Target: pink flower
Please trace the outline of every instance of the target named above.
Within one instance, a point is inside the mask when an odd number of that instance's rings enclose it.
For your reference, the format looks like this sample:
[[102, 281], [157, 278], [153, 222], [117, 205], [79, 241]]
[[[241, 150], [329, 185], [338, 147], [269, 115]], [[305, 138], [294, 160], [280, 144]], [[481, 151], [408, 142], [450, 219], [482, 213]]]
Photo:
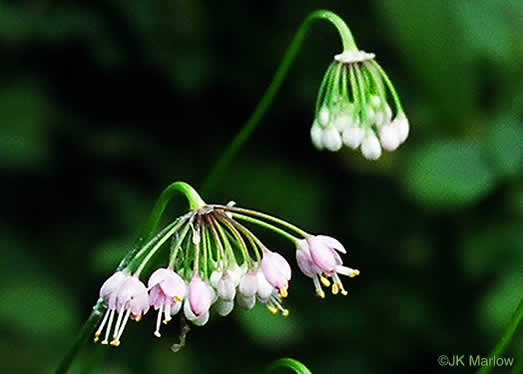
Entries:
[[137, 278], [123, 272], [118, 272], [114, 274], [105, 282], [100, 291], [100, 295], [104, 300], [108, 307], [104, 317], [98, 329], [95, 334], [95, 342], [97, 342], [104, 327], [107, 323], [105, 338], [101, 344], [108, 344], [108, 340], [114, 317], [117, 313], [117, 318], [112, 337], [111, 345], [118, 346], [120, 343], [120, 339], [129, 318], [139, 321], [144, 314], [149, 310], [149, 297], [145, 285]]
[[148, 288], [150, 289], [149, 300], [150, 305], [156, 310], [158, 310], [158, 315], [154, 335], [158, 337], [161, 336], [159, 331], [162, 314], [164, 314], [164, 324], [168, 323], [171, 319], [171, 317], [179, 312], [182, 306], [182, 302], [185, 297], [187, 290], [187, 286], [182, 278], [172, 270], [161, 268], [154, 272], [149, 279], [148, 284]]
[[184, 305], [184, 313], [187, 319], [200, 326], [206, 323], [209, 317], [209, 310], [211, 305], [215, 300], [215, 294], [211, 287], [205, 282], [201, 278], [197, 273], [190, 282], [188, 293], [188, 297]]
[[283, 256], [275, 252], [265, 251], [262, 260], [262, 267], [263, 273], [267, 281], [278, 290], [279, 290], [282, 297], [287, 297], [288, 283], [291, 277], [291, 270], [290, 266]]
[[341, 291], [343, 295], [347, 294], [339, 277], [338, 274], [354, 277], [360, 274], [359, 270], [343, 266], [343, 262], [338, 252], [347, 253], [342, 244], [337, 240], [327, 236], [319, 235], [317, 236], [311, 236], [305, 239], [298, 241], [297, 247], [296, 257], [299, 268], [305, 275], [313, 279], [317, 295], [323, 298], [325, 295], [321, 285], [322, 284], [326, 287], [330, 287], [330, 282], [327, 278], [331, 276], [333, 280], [332, 291], [334, 295]]

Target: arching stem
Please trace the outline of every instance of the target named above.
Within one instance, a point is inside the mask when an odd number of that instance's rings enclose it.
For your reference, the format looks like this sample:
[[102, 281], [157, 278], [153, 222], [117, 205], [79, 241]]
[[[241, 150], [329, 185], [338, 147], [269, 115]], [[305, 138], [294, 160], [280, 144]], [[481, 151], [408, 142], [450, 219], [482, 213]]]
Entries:
[[216, 185], [227, 167], [249, 138], [257, 127], [264, 115], [272, 104], [297, 56], [310, 29], [311, 25], [319, 21], [326, 21], [335, 26], [342, 40], [343, 52], [349, 51], [358, 50], [351, 32], [345, 22], [337, 15], [331, 11], [323, 10], [316, 10], [309, 15], [304, 21], [298, 30], [287, 51], [269, 86], [253, 112], [241, 130], [234, 138], [228, 147], [215, 164], [204, 183], [202, 189], [203, 193], [206, 194]]

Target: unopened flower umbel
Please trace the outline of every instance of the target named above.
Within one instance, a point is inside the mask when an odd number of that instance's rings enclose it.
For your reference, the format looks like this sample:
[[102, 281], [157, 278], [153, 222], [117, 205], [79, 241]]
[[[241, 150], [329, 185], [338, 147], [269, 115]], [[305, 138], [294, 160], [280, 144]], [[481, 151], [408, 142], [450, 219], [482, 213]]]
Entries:
[[[344, 266], [339, 253], [346, 253], [345, 247], [335, 239], [323, 235], [314, 236], [285, 221], [260, 212], [239, 208], [232, 205], [206, 205], [191, 187], [187, 185], [199, 201], [196, 207], [170, 224], [138, 251], [125, 269], [115, 273], [105, 281], [100, 291], [100, 297], [107, 309], [95, 335], [94, 341], [117, 346], [129, 319], [138, 321], [152, 308], [157, 312], [154, 336], [161, 337], [160, 324], [167, 324], [175, 315], [179, 314], [197, 326], [205, 325], [213, 312], [224, 317], [237, 305], [250, 310], [258, 302], [265, 305], [271, 313], [286, 316], [290, 313], [284, 306], [283, 301], [288, 295], [292, 272], [288, 261], [278, 252], [265, 246], [241, 221], [270, 230], [291, 241], [295, 246], [298, 267], [305, 275], [312, 278], [318, 295], [325, 296], [321, 285], [328, 287], [332, 283], [332, 294], [346, 293], [338, 274], [354, 277], [359, 274], [357, 270]], [[168, 266], [152, 269], [146, 285], [139, 279], [152, 258], [161, 254], [166, 247], [171, 249], [165, 260]]]
[[[398, 97], [392, 84], [383, 70], [374, 59], [375, 55], [353, 48], [335, 56], [325, 75], [321, 84], [317, 100], [315, 117], [311, 130], [312, 141], [316, 148], [337, 151], [341, 149], [343, 145], [353, 149], [360, 148], [364, 157], [370, 160], [376, 160], [381, 156], [382, 148], [388, 151], [395, 151], [406, 139], [409, 132], [409, 124]], [[389, 94], [393, 99], [394, 111], [389, 101]]]

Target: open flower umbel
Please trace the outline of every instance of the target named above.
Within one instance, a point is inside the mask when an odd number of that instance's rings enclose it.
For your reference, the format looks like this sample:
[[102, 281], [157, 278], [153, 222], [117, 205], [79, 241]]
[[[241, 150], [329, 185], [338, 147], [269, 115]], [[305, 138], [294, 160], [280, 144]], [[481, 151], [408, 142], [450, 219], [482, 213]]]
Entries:
[[[317, 100], [315, 117], [311, 130], [311, 138], [316, 148], [337, 151], [344, 145], [356, 150], [359, 146], [364, 157], [370, 160], [375, 160], [380, 157], [382, 148], [388, 151], [393, 151], [406, 140], [409, 132], [409, 124], [393, 85], [383, 70], [374, 59], [374, 54], [355, 49], [351, 49], [335, 56], [325, 75], [321, 84]], [[394, 112], [389, 101], [388, 93], [393, 97]]]
[[[337, 274], [353, 276], [358, 275], [358, 271], [344, 266], [338, 252], [345, 253], [344, 247], [335, 239], [324, 236], [314, 236], [287, 222], [264, 213], [236, 207], [232, 204], [224, 205], [206, 205], [191, 187], [190, 192], [198, 203], [186, 214], [178, 218], [142, 247], [123, 271], [116, 272], [102, 286], [99, 295], [108, 309], [94, 337], [97, 343], [105, 327], [106, 333], [102, 343], [107, 344], [112, 331], [111, 345], [118, 346], [124, 329], [129, 319], [139, 320], [152, 307], [157, 310], [155, 336], [160, 337], [161, 320], [166, 324], [178, 313], [197, 326], [203, 326], [208, 322], [212, 312], [225, 316], [231, 312], [235, 303], [247, 309], [253, 308], [257, 301], [263, 304], [274, 314], [289, 315], [289, 311], [283, 306], [283, 300], [288, 296], [292, 270], [288, 262], [280, 253], [270, 249], [248, 228], [240, 222], [270, 230], [291, 241], [297, 248], [296, 256], [299, 268], [315, 282], [317, 295], [324, 296], [320, 282], [327, 286], [333, 281], [333, 293], [347, 294]], [[141, 274], [154, 256], [161, 254], [164, 247], [169, 247], [168, 266], [153, 270], [148, 282], [148, 289], [139, 279]], [[116, 316], [116, 323], [113, 330], [113, 323]]]

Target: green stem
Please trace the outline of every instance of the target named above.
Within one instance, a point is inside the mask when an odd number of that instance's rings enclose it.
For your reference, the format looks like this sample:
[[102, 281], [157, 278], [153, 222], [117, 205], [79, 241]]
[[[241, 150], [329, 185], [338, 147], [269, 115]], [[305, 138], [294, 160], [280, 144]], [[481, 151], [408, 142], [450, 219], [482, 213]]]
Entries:
[[154, 255], [163, 244], [176, 233], [185, 222], [185, 220], [182, 220], [174, 226], [161, 238], [147, 254], [144, 260], [140, 264], [134, 274], [137, 278], [139, 276], [147, 264]]
[[[503, 335], [498, 342], [489, 357], [500, 357], [505, 351], [508, 347], [520, 323], [523, 318], [523, 299], [521, 299], [518, 307], [514, 313], [511, 320], [508, 325]], [[491, 372], [495, 365], [490, 365], [482, 367], [478, 370], [477, 374], [486, 374]]]
[[75, 341], [69, 350], [63, 358], [55, 372], [57, 374], [65, 374], [69, 369], [74, 359], [82, 347], [90, 339], [88, 339], [94, 332], [95, 328], [103, 314], [105, 307], [103, 299], [99, 299], [94, 307], [92, 312], [80, 331]]
[[235, 218], [261, 226], [270, 230], [292, 241], [295, 245], [298, 240], [299, 239], [281, 229], [274, 226], [265, 222], [252, 217], [247, 216], [237, 213], [232, 213], [232, 216]]
[[307, 17], [299, 28], [271, 82], [260, 101], [240, 132], [238, 133], [228, 147], [214, 166], [203, 185], [202, 191], [207, 194], [218, 182], [224, 171], [252, 134], [267, 111], [273, 102], [283, 83], [297, 55], [300, 50], [312, 24], [321, 20], [327, 21], [335, 26], [342, 40], [343, 47], [343, 51], [358, 50], [351, 32], [347, 25], [339, 16], [332, 12], [325, 10], [316, 10]]
[[245, 242], [240, 234], [234, 226], [234, 221], [230, 220], [225, 216], [217, 216], [216, 219], [222, 223], [232, 234], [233, 236], [239, 244], [240, 249], [244, 257], [244, 261], [246, 261], [248, 267], [250, 268], [252, 264], [252, 260], [248, 252], [248, 248]]
[[266, 370], [266, 373], [268, 374], [274, 370], [280, 367], [283, 367], [288, 368], [293, 370], [298, 374], [312, 374], [312, 373], [305, 365], [298, 361], [294, 359], [288, 358], [285, 358], [274, 361]]
[[[139, 237], [134, 246], [122, 260], [115, 271], [120, 271], [126, 268], [143, 246], [143, 243], [147, 243], [152, 238], [167, 204], [175, 193], [179, 192], [185, 195], [191, 210], [197, 209], [206, 205], [196, 191], [188, 184], [184, 182], [175, 182], [170, 185], [162, 192], [145, 224]], [[99, 299], [94, 307], [89, 317], [82, 327], [76, 339], [63, 358], [56, 369], [55, 374], [66, 374], [69, 370], [72, 363], [82, 346], [88, 342], [88, 336], [93, 333], [96, 326], [99, 322], [106, 308], [102, 299]]]
[[396, 106], [397, 113], [402, 113], [403, 109], [401, 103], [392, 83], [389, 78], [385, 72], [377, 62], [373, 60], [374, 61], [371, 61], [372, 65], [381, 73], [382, 77], [384, 80], [391, 93], [394, 102]]
[[240, 213], [244, 214], [258, 217], [270, 221], [274, 222], [288, 229], [297, 233], [305, 238], [311, 235], [294, 225], [283, 220], [269, 215], [264, 213], [259, 212], [243, 208], [241, 208], [219, 205], [211, 205], [215, 207], [234, 213]]
[[185, 196], [189, 204], [189, 209], [194, 210], [202, 207], [206, 205], [197, 192], [188, 184], [184, 182], [174, 182], [164, 189], [157, 201], [148, 220], [144, 226], [141, 234], [138, 240], [138, 247], [142, 242], [147, 242], [155, 231], [162, 215], [168, 203], [175, 193], [181, 193]]
[[190, 223], [187, 223], [179, 235], [174, 240], [171, 247], [171, 252], [169, 261], [168, 268], [172, 270], [174, 269], [177, 255], [180, 247], [187, 234], [190, 227]]

